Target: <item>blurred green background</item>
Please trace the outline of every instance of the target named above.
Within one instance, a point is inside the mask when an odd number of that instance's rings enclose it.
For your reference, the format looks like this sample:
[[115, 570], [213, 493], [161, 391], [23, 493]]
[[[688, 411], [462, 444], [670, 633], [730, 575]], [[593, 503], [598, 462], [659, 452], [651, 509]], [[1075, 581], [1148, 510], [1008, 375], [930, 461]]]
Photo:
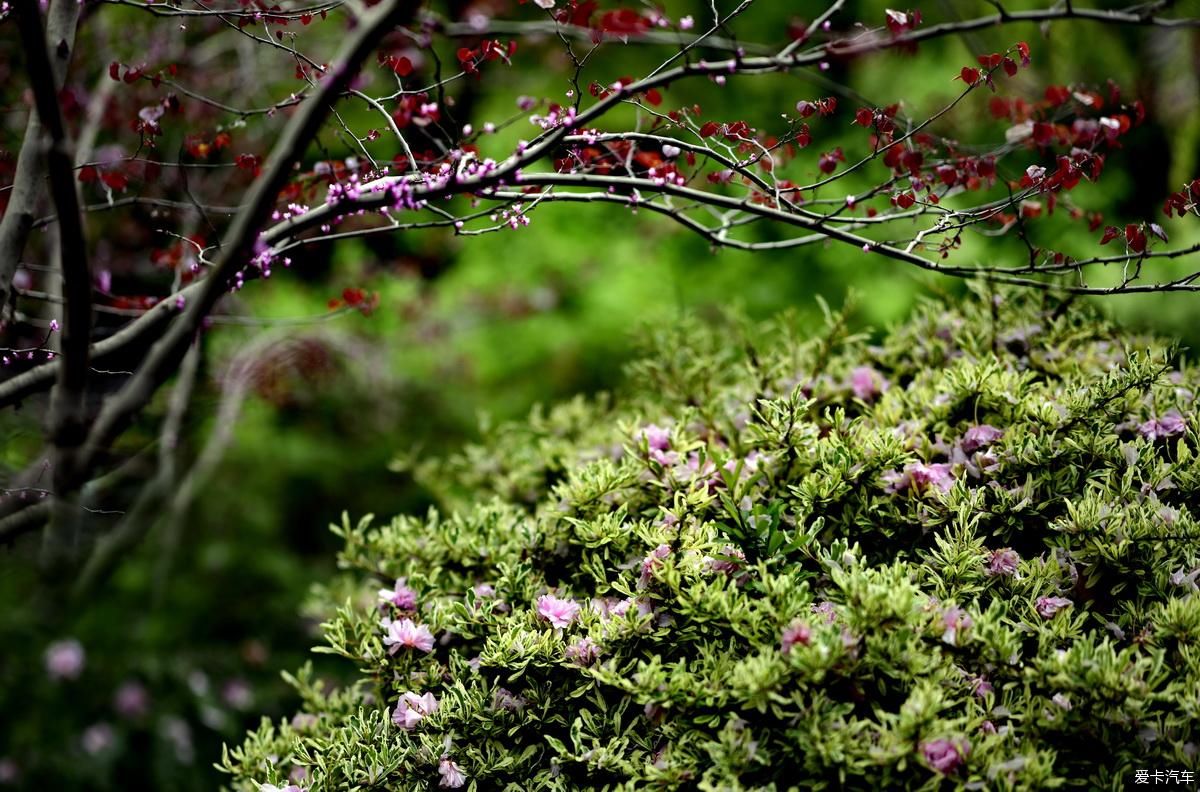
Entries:
[[[30, 543], [0, 553], [0, 788], [212, 790], [221, 782], [212, 765], [221, 747], [263, 714], [282, 718], [293, 704], [278, 672], [297, 667], [319, 637], [300, 606], [309, 587], [333, 574], [334, 542], [326, 527], [343, 512], [387, 514], [426, 509], [431, 499], [393, 462], [446, 452], [478, 436], [480, 423], [518, 419], [536, 403], [617, 387], [641, 328], [735, 307], [756, 318], [790, 308], [820, 326], [819, 296], [836, 306], [853, 290], [858, 296], [857, 327], [880, 329], [903, 318], [921, 296], [962, 293], [964, 285], [837, 245], [750, 254], [714, 249], [659, 216], [618, 207], [564, 204], [537, 208], [529, 228], [469, 238], [432, 231], [345, 241], [310, 252], [294, 269], [243, 290], [236, 311], [253, 323], [223, 324], [209, 335], [195, 402], [184, 428], [187, 448], [197, 454], [215, 432], [228, 432], [228, 445], [185, 513], [161, 523], [123, 555], [113, 575], [81, 602], [36, 577]], [[877, 106], [903, 101], [905, 113], [920, 118], [949, 102], [960, 86], [951, 79], [977, 53], [1001, 50], [1024, 38], [1034, 47], [1034, 68], [1001, 85], [1003, 94], [1037, 99], [1048, 82], [1101, 86], [1110, 78], [1147, 102], [1149, 119], [1110, 160], [1102, 185], [1079, 187], [1073, 199], [1117, 223], [1155, 218], [1167, 191], [1196, 176], [1200, 139], [1195, 34], [1058, 24], [998, 28], [924, 45], [916, 55], [886, 54], [839, 66], [817, 82], [798, 76], [733, 78], [722, 92], [706, 82], [671, 87], [666, 105], [703, 102], [706, 118], [744, 119], [767, 130], [800, 99], [830, 95], [822, 80], [842, 82]], [[560, 99], [566, 89], [561, 58], [550, 41], [524, 45], [511, 69], [489, 71], [472, 90], [472, 122], [511, 117], [518, 94]], [[1114, 297], [1101, 302], [1129, 327], [1148, 328], [1194, 345], [1200, 340], [1191, 294]], [[760, 2], [734, 26], [743, 39], [778, 43], [789, 21], [826, 5]], [[991, 120], [982, 91], [936, 127], [940, 134], [984, 145], [1003, 140], [1005, 124]], [[663, 59], [662, 51], [612, 44], [600, 52], [588, 74], [602, 80], [646, 71]], [[821, 141], [800, 158], [799, 173], [815, 174], [815, 151], [863, 145], [850, 122], [857, 103], [844, 95], [838, 116], [822, 122]], [[17, 415], [3, 417], [3, 463], [19, 469], [40, 441], [39, 427]], [[1033, 232], [1062, 250], [1094, 251], [1098, 235], [1058, 214]], [[78, 678], [56, 680], [46, 673], [45, 654], [53, 640], [77, 639], [87, 656]], [[379, 307], [368, 317], [354, 310], [311, 322], [348, 286], [379, 293]], [[1024, 250], [1017, 240], [975, 238], [957, 256], [971, 261], [1004, 260]], [[992, 13], [989, 3], [947, 0], [921, 6], [927, 22]], [[112, 29], [130, 25], [150, 37], [157, 23], [131, 9], [105, 7]], [[883, 21], [885, 2], [849, 2], [839, 20]], [[522, 122], [490, 139], [484, 153], [499, 154], [534, 128]], [[104, 41], [120, 56], [135, 60], [139, 37], [123, 36]], [[347, 106], [345, 120], [356, 130], [378, 123], [364, 109]], [[671, 3], [668, 15], [704, 17], [708, 3]], [[1197, 240], [1194, 226], [1170, 226], [1176, 245]], [[330, 136], [321, 157], [349, 156], [345, 144]], [[531, 7], [514, 4], [498, 17], [531, 18]], [[371, 145], [383, 159], [394, 155], [386, 135]], [[108, 54], [83, 61], [80, 69], [106, 68]], [[1001, 171], [1015, 177], [1028, 161], [1014, 161]], [[238, 383], [245, 387], [246, 398], [233, 410]], [[336, 663], [317, 668], [337, 679]]]

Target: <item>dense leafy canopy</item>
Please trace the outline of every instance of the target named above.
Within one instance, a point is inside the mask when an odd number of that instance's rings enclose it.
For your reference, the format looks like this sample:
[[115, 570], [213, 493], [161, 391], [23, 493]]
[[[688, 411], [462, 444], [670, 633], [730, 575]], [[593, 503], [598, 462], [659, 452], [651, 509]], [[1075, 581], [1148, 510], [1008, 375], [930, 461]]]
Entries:
[[661, 332], [616, 397], [572, 401], [494, 431], [487, 442], [418, 469], [444, 505], [424, 518], [343, 521], [342, 578], [317, 592], [316, 605], [328, 614], [325, 651], [345, 657], [361, 669], [357, 685], [332, 690], [307, 670], [293, 678], [305, 706], [290, 722], [266, 723], [224, 760], [238, 790], [292, 781], [312, 790], [452, 787], [532, 789], [869, 787], [873, 788], [1119, 786], [1139, 767], [1195, 764], [1200, 611], [1194, 506], [1200, 484], [1194, 399], [1196, 371], [1160, 342], [1125, 335], [1078, 305], [1003, 294], [981, 295], [959, 308], [932, 303], [874, 347], [848, 332], [840, 313], [817, 338], [801, 342], [787, 318], [762, 326], [731, 320], [718, 326], [689, 322]]

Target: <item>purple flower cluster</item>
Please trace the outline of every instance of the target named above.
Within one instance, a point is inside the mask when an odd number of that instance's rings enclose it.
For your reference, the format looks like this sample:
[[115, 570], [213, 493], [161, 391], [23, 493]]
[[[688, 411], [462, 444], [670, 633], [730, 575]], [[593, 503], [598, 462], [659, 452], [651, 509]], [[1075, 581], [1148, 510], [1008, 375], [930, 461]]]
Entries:
[[935, 448], [948, 456], [948, 462], [915, 462], [907, 464], [902, 470], [885, 472], [883, 478], [886, 492], [894, 494], [908, 491], [917, 494], [938, 490], [948, 492], [953, 486], [957, 478], [956, 473], [961, 471], [974, 478], [978, 478], [985, 472], [993, 472], [998, 465], [998, 458], [988, 448], [1003, 436], [1003, 431], [986, 423], [969, 428], [953, 446], [949, 447], [939, 441]]
[[1152, 418], [1138, 425], [1137, 430], [1140, 436], [1152, 442], [1161, 439], [1169, 439], [1179, 435], [1186, 431], [1187, 425], [1181, 414], [1173, 409], [1157, 418]]

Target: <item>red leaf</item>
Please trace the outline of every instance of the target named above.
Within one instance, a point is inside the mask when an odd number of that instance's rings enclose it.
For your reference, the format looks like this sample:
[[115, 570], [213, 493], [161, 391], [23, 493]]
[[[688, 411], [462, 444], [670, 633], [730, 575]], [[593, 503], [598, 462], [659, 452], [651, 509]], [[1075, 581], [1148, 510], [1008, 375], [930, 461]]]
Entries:
[[1051, 105], [1056, 107], [1066, 103], [1070, 98], [1071, 94], [1070, 89], [1065, 86], [1058, 86], [1050, 85], [1045, 90], [1045, 98]]
[[392, 67], [394, 72], [401, 77], [408, 77], [413, 71], [413, 65], [411, 61], [408, 57], [401, 56], [395, 60]]
[[959, 78], [968, 85], [974, 85], [979, 79], [979, 70], [971, 67], [963, 67], [960, 72]]
[[660, 92], [656, 89], [651, 89], [645, 93], [645, 100], [651, 105], [657, 107], [662, 104], [662, 97]]
[[115, 61], [110, 63], [108, 72], [111, 79], [117, 82], [120, 78], [120, 64]]
[[700, 136], [703, 138], [709, 138], [716, 134], [720, 128], [718, 124], [710, 121], [702, 125], [699, 131]]
[[1100, 241], [1100, 245], [1105, 245], [1121, 234], [1120, 229], [1114, 226], [1107, 226], [1105, 229]]
[[128, 185], [128, 180], [126, 176], [118, 172], [105, 172], [100, 175], [101, 181], [111, 189], [118, 191], [124, 191]]
[[864, 127], [870, 127], [874, 118], [874, 113], [871, 109], [865, 108], [860, 108], [855, 115], [855, 123]]
[[78, 179], [81, 183], [90, 183], [96, 181], [98, 174], [96, 170], [93, 166], [88, 165], [80, 169]]

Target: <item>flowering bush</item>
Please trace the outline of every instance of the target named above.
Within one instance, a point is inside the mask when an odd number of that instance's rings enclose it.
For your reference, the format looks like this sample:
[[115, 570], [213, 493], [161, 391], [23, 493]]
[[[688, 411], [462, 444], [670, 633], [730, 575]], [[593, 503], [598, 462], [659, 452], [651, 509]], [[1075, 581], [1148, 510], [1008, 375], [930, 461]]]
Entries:
[[877, 346], [847, 332], [843, 315], [830, 314], [826, 333], [802, 344], [786, 319], [761, 327], [688, 323], [660, 332], [618, 398], [579, 399], [494, 431], [485, 443], [418, 469], [443, 506], [424, 518], [342, 521], [344, 576], [317, 591], [328, 618], [323, 649], [359, 665], [359, 683], [333, 690], [307, 669], [291, 678], [305, 704], [291, 721], [263, 725], [222, 761], [237, 791], [294, 785], [307, 790], [464, 788], [563, 789], [670, 787], [729, 789], [780, 787], [967, 788], [1121, 787], [1138, 767], [1194, 767], [1200, 697], [1197, 493], [1196, 371], [1160, 342], [1122, 335], [1086, 308], [1025, 294], [926, 307]]

